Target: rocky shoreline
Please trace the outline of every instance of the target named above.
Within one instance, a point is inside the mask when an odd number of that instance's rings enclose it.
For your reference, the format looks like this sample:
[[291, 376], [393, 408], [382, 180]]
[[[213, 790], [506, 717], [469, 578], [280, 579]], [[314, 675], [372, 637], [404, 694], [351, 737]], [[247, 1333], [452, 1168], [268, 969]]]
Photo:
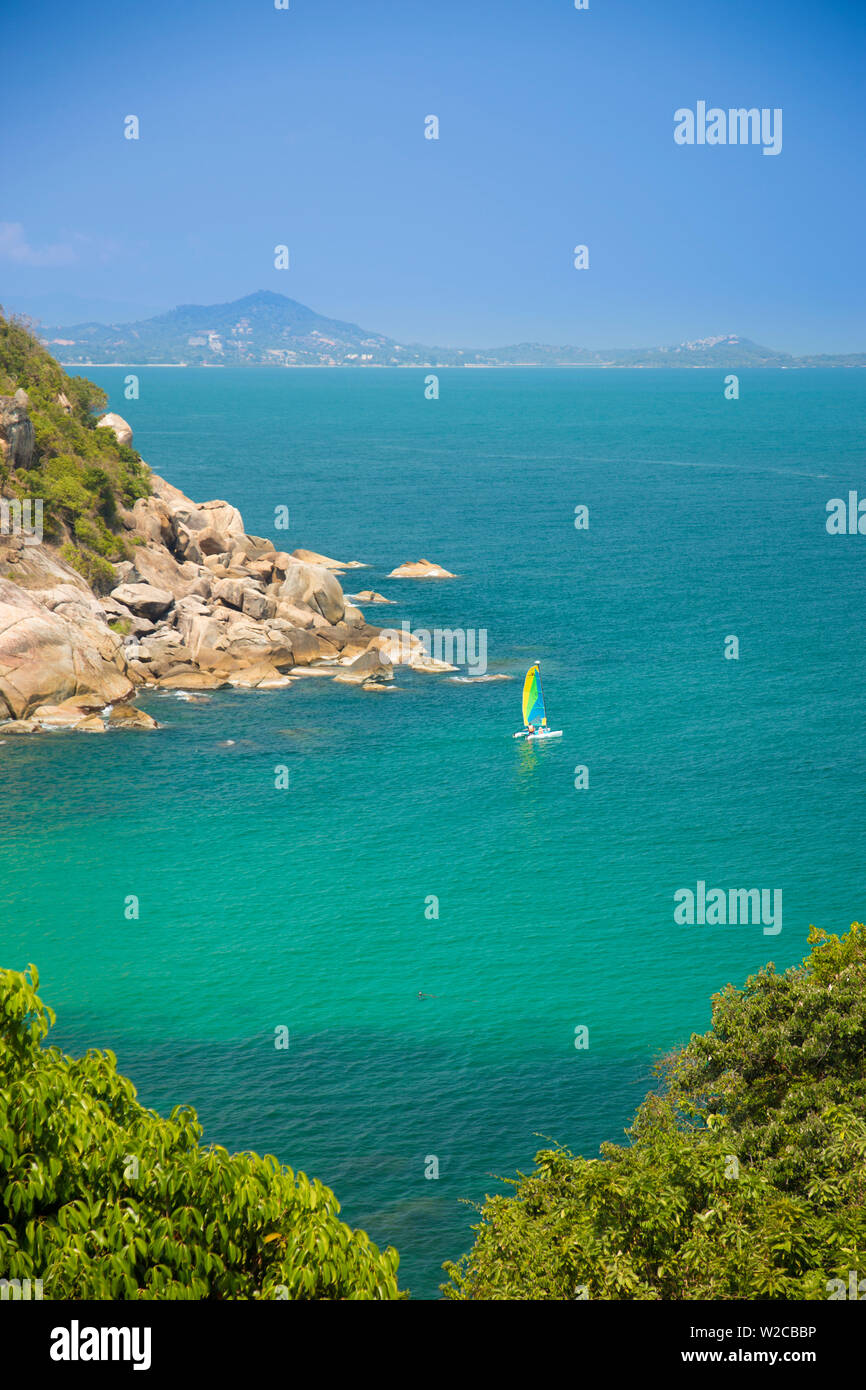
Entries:
[[[239, 509], [221, 499], [198, 503], [152, 472], [152, 494], [119, 513], [133, 559], [114, 564], [117, 585], [101, 596], [49, 545], [28, 534], [0, 535], [0, 737], [64, 728], [93, 733], [115, 728], [157, 728], [156, 720], [130, 703], [141, 690], [211, 691], [228, 686], [268, 690], [287, 687], [301, 675], [320, 675], [367, 690], [384, 689], [400, 664], [431, 672], [456, 669], [427, 655], [419, 640], [369, 624], [362, 610], [348, 600], [337, 577], [347, 569], [364, 568], [358, 561], [342, 563], [307, 551], [279, 552], [270, 540], [246, 533]], [[131, 439], [130, 427], [118, 416], [100, 420], [125, 442]], [[401, 567], [405, 572], [423, 566], [437, 578], [449, 573], [424, 561]], [[388, 601], [368, 590], [371, 603]]]

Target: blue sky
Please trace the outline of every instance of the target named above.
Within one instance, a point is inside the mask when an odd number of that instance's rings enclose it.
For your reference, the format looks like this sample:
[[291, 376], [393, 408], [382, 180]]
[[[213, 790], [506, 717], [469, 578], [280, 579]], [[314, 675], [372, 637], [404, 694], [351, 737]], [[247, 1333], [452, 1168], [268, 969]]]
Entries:
[[[51, 322], [139, 317], [185, 302], [213, 303], [267, 287], [406, 342], [485, 347], [528, 340], [601, 347], [647, 345], [732, 331], [793, 352], [864, 350], [864, 5], [861, 0], [592, 0], [586, 12], [569, 0], [292, 0], [289, 11], [276, 11], [271, 0], [150, 0], [145, 4], [7, 0], [1, 131], [5, 170], [0, 195], [0, 302]], [[700, 100], [712, 105], [783, 108], [783, 152], [770, 158], [755, 147], [676, 146], [673, 113]], [[291, 269], [273, 269], [273, 247], [290, 246]], [[589, 245], [590, 269], [574, 270], [572, 248]], [[141, 140], [123, 139], [123, 119], [139, 116]], [[424, 117], [440, 119], [440, 140], [424, 140]]]

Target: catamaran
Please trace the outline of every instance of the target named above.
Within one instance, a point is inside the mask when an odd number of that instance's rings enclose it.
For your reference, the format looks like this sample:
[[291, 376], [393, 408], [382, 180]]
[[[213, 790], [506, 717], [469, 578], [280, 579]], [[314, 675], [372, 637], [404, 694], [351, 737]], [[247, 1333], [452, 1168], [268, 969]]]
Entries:
[[544, 697], [540, 673], [540, 665], [537, 661], [529, 668], [524, 681], [522, 704], [524, 728], [513, 734], [513, 738], [525, 738], [529, 740], [540, 740], [562, 736], [562, 730], [552, 730], [548, 728]]

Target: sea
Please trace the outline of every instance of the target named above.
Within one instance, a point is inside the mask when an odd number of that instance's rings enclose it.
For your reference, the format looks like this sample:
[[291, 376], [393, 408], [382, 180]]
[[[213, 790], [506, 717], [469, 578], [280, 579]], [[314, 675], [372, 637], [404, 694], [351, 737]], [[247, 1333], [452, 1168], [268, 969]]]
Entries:
[[[720, 370], [441, 369], [435, 399], [425, 370], [90, 368], [152, 468], [197, 500], [224, 498], [240, 507], [248, 532], [369, 567], [345, 574], [345, 591], [374, 588], [395, 603], [364, 610], [376, 624], [484, 635], [487, 682], [404, 671], [380, 694], [309, 677], [272, 692], [222, 690], [201, 704], [153, 691], [140, 699], [163, 729], [6, 740], [0, 753], [4, 815], [0, 859], [2, 964], [39, 966], [41, 994], [58, 1014], [52, 1040], [70, 1053], [109, 1047], [148, 1107], [194, 1106], [210, 1143], [271, 1154], [333, 1187], [346, 1221], [400, 1252], [400, 1283], [416, 1299], [439, 1299], [444, 1264], [470, 1249], [479, 1205], [555, 1143], [592, 1158], [603, 1141], [621, 1142], [661, 1057], [710, 1025], [712, 994], [772, 963], [779, 971], [803, 959], [810, 923], [838, 933], [866, 914], [866, 662], [864, 650], [866, 535], [827, 532], [827, 503], [866, 490], [866, 372], [855, 370], [741, 370], [736, 399]], [[677, 921], [678, 893], [780, 889], [782, 911], [771, 921]], [[520, 742], [522, 676], [540, 661], [550, 723], [563, 737], [541, 744]], [[455, 573], [440, 582], [388, 579], [393, 567], [424, 557]]]

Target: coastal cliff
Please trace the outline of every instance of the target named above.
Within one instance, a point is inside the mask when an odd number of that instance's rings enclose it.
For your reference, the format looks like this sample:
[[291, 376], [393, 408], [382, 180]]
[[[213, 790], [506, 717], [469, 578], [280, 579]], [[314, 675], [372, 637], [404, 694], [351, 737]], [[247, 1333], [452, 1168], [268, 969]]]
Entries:
[[152, 728], [155, 721], [127, 703], [141, 687], [209, 691], [225, 685], [270, 688], [286, 686], [313, 666], [341, 681], [375, 689], [392, 678], [394, 661], [434, 670], [413, 639], [395, 652], [393, 635], [369, 624], [362, 611], [347, 600], [338, 577], [344, 566], [308, 551], [279, 552], [270, 540], [247, 533], [239, 510], [223, 499], [196, 502], [149, 469], [132, 447], [132, 430], [119, 416], [94, 414], [106, 399], [94, 384], [67, 376], [22, 323], [0, 320], [0, 736], [62, 726], [98, 733], [112, 723]]

